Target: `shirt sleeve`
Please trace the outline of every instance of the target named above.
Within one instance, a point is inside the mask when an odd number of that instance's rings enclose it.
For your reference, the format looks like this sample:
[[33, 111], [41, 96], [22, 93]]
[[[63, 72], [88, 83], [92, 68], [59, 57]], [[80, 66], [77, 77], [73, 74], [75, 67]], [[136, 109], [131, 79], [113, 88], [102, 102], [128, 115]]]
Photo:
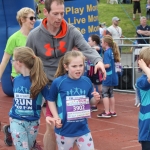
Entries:
[[150, 84], [147, 80], [146, 74], [145, 77], [140, 77], [142, 78], [137, 79], [137, 84], [136, 82], [137, 88], [139, 88], [143, 90], [149, 90], [150, 88]]
[[12, 57], [14, 49], [16, 47], [15, 43], [16, 43], [14, 38], [10, 37], [7, 42], [5, 50], [5, 52], [11, 55]]
[[59, 92], [58, 89], [57, 83], [57, 79], [55, 79], [52, 83], [50, 88], [49, 97], [50, 99], [47, 101], [55, 102], [57, 100], [58, 92]]

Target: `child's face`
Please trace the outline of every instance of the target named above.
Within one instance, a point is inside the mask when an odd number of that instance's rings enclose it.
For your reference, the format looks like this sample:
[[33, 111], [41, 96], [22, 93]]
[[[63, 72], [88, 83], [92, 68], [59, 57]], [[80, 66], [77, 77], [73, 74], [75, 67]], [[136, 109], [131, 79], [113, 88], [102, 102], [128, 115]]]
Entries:
[[102, 41], [101, 45], [104, 50], [106, 49], [106, 42], [104, 42], [103, 38]]
[[95, 46], [95, 42], [93, 41], [91, 37], [89, 37], [88, 40], [88, 42], [91, 47]]
[[16, 73], [20, 73], [19, 69], [20, 71], [20, 65], [19, 64], [21, 63], [14, 58], [11, 60], [13, 66], [14, 66]]
[[64, 65], [64, 66], [66, 70], [67, 72], [68, 70], [68, 76], [73, 79], [78, 79], [82, 76], [84, 69], [84, 65], [83, 58], [79, 56], [77, 57], [73, 57], [69, 60], [71, 60], [68, 66], [66, 65]]

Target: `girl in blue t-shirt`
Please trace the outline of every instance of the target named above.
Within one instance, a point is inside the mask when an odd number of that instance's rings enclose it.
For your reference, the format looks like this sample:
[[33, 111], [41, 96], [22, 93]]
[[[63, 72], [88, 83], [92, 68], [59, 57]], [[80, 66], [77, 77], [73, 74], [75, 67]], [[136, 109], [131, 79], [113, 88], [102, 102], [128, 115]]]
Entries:
[[40, 117], [42, 100], [42, 95], [46, 100], [50, 100], [49, 97], [49, 88], [46, 84], [50, 81], [47, 78], [45, 72], [44, 74], [42, 63], [39, 57], [35, 56], [33, 50], [27, 47], [19, 47], [14, 50], [14, 53], [13, 58], [11, 61], [16, 71], [19, 75], [18, 76], [14, 78], [13, 87], [14, 95], [13, 104], [11, 109], [9, 113], [10, 119], [10, 128], [11, 134], [15, 148], [17, 150], [31, 150], [35, 142], [38, 133], [40, 121]]
[[[90, 79], [93, 84], [93, 86], [96, 86], [99, 93], [101, 96], [102, 90], [102, 74], [100, 70], [99, 69], [95, 75], [94, 72], [94, 68], [95, 70], [94, 65], [89, 61], [91, 60], [87, 60], [87, 69], [88, 67], [87, 75]], [[103, 51], [101, 47], [100, 46], [100, 37], [98, 35], [94, 34], [93, 34], [88, 38], [88, 42], [91, 47], [95, 49], [92, 50], [96, 50], [100, 55], [102, 58], [102, 51]], [[95, 111], [99, 111], [98, 110], [97, 106], [93, 105], [92, 107], [91, 105], [91, 112]]]
[[[100, 97], [99, 93], [94, 90], [93, 92], [93, 87], [91, 82], [90, 79], [85, 76], [82, 76], [84, 71], [84, 60], [85, 58], [81, 52], [77, 51], [70, 51], [65, 54], [60, 60], [57, 71], [56, 72], [55, 77], [57, 77], [52, 83], [50, 90], [50, 101], [47, 102], [54, 118], [57, 120], [55, 124], [55, 131], [58, 148], [58, 150], [69, 150], [73, 149], [74, 142], [75, 143], [76, 143], [79, 149], [82, 150], [94, 150], [94, 146], [93, 141], [88, 125], [87, 118], [89, 118], [91, 114], [90, 109], [90, 104], [97, 104], [100, 98]], [[48, 118], [46, 118], [47, 123], [49, 123], [49, 121]]]
[[102, 48], [104, 49], [104, 53], [103, 62], [106, 70], [106, 74], [107, 74], [106, 80], [102, 81], [102, 95], [104, 106], [104, 110], [106, 110], [102, 113], [97, 115], [97, 117], [108, 118], [110, 118], [112, 116], [117, 116], [116, 112], [115, 111], [115, 101], [113, 93], [114, 86], [117, 86], [118, 84], [118, 77], [115, 66], [115, 62], [120, 62], [120, 56], [119, 49], [117, 45], [113, 40], [111, 36], [107, 35], [103, 37], [102, 42]]

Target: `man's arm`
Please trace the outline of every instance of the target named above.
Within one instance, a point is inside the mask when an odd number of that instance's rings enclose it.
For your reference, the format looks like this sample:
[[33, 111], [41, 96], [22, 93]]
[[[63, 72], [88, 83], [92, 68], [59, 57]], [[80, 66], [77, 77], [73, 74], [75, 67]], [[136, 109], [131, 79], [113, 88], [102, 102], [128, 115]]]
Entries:
[[141, 35], [150, 36], [150, 31], [137, 30], [137, 33]]
[[72, 31], [72, 35], [74, 35], [74, 41], [75, 45], [79, 50], [83, 52], [84, 56], [90, 60], [95, 66], [95, 74], [99, 68], [102, 71], [104, 79], [106, 78], [106, 73], [102, 60], [102, 58], [97, 51], [93, 48], [91, 48], [91, 47], [84, 38], [83, 36], [77, 28], [74, 28]]

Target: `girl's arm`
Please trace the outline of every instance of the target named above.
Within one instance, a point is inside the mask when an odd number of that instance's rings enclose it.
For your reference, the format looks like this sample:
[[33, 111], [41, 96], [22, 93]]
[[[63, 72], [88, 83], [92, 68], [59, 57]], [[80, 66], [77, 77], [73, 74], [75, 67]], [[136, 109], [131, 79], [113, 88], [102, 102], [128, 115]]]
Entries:
[[96, 90], [94, 87], [94, 91], [92, 93], [93, 97], [91, 98], [90, 103], [92, 105], [96, 105], [100, 100], [100, 95]]
[[57, 128], [61, 128], [62, 127], [61, 120], [59, 117], [56, 106], [55, 102], [48, 101], [48, 105], [51, 112], [55, 120], [55, 125]]
[[59, 118], [59, 117], [56, 106], [55, 102], [48, 101], [48, 105], [51, 112], [54, 118]]
[[101, 47], [97, 46], [92, 47], [94, 48], [98, 51], [101, 49], [99, 48]]

